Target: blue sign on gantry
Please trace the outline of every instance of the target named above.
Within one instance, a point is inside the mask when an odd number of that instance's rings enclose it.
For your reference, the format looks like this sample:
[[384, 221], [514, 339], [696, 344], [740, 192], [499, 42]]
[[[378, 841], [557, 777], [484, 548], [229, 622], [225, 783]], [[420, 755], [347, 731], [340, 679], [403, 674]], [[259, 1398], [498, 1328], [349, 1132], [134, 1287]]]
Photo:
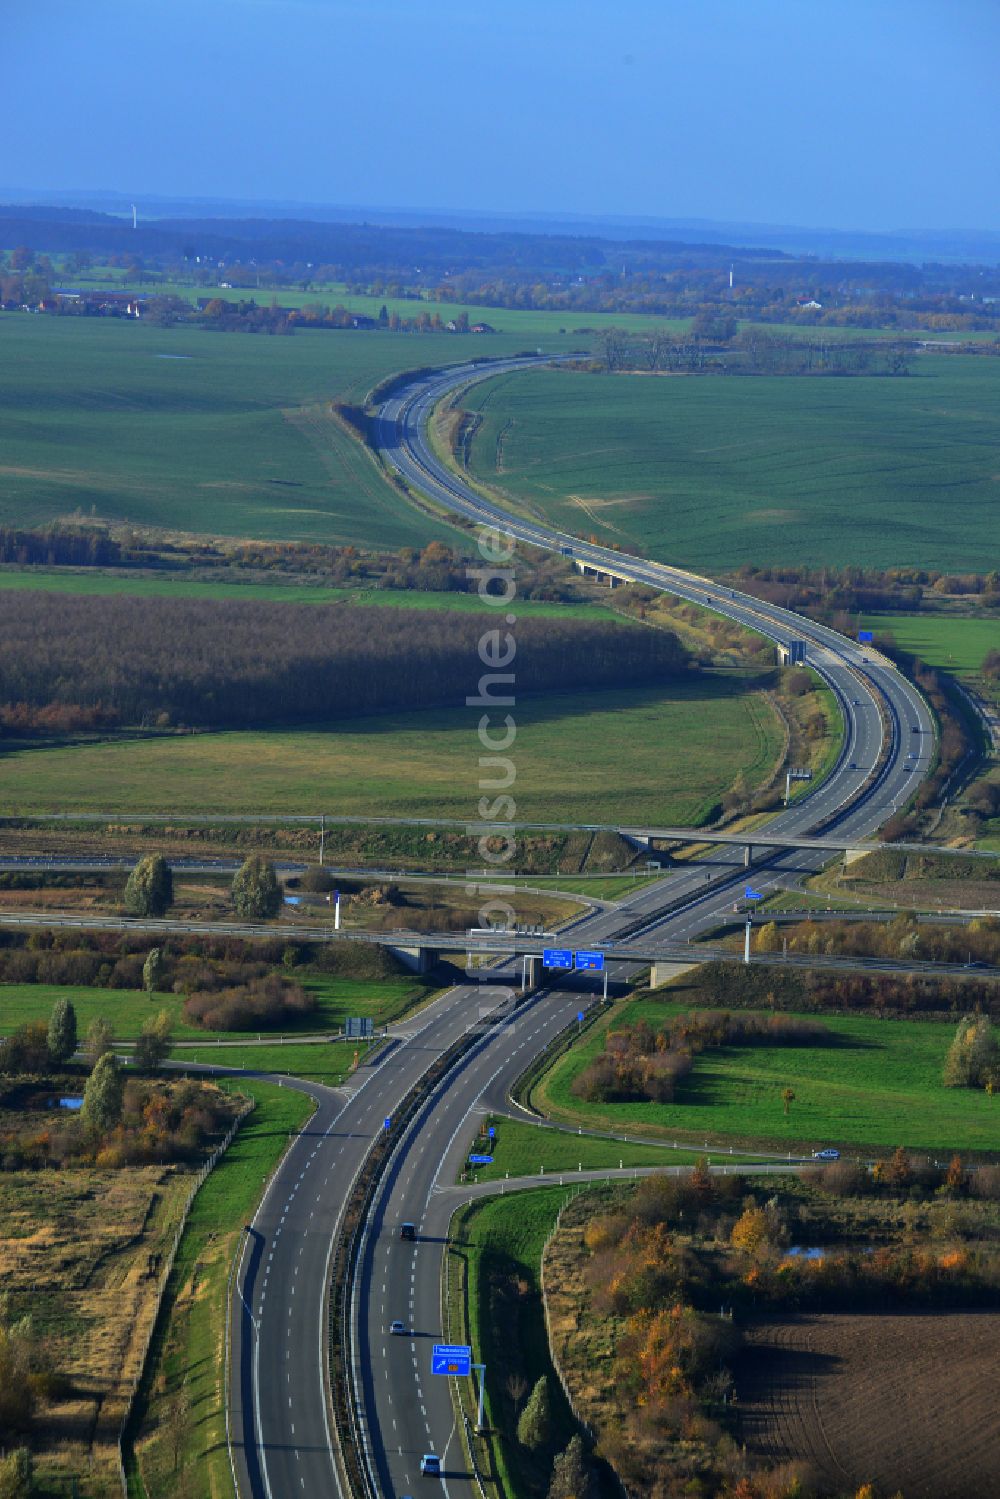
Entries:
[[468, 1376], [471, 1370], [472, 1351], [470, 1345], [434, 1344], [432, 1351], [432, 1374], [460, 1376]]
[[574, 965], [574, 955], [572, 950], [549, 948], [543, 950], [543, 967], [551, 969], [572, 970]]
[[602, 952], [579, 950], [575, 954], [577, 970], [603, 971], [605, 963], [605, 956]]

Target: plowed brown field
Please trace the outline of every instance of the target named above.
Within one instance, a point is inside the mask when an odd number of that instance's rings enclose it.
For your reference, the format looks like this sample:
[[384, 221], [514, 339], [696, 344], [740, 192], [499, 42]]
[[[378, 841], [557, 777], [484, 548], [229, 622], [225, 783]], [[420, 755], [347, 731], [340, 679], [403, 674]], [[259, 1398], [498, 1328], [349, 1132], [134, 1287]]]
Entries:
[[1000, 1424], [997, 1417], [997, 1381], [1000, 1368], [1000, 1313], [922, 1313], [905, 1315], [810, 1315], [757, 1322], [746, 1329], [747, 1347], [735, 1371], [743, 1441], [763, 1457], [776, 1461], [808, 1459], [825, 1488], [840, 1493], [871, 1481], [883, 1492], [902, 1491], [906, 1499], [1000, 1499]]

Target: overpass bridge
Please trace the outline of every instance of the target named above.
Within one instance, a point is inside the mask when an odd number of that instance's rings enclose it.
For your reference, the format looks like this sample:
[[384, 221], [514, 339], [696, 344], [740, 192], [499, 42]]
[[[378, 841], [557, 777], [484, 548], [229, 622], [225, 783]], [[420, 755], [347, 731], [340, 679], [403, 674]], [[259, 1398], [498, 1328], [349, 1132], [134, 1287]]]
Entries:
[[[854, 857], [884, 851], [939, 857], [960, 857], [989, 860], [1000, 859], [1000, 851], [934, 844], [915, 840], [883, 841], [836, 829], [820, 834], [784, 832], [765, 823], [751, 829], [731, 830], [633, 824], [552, 822], [521, 820], [506, 822], [486, 822], [440, 817], [386, 817], [340, 814], [196, 814], [130, 813], [130, 822], [149, 825], [276, 826], [329, 828], [337, 826], [406, 827], [459, 831], [474, 839], [521, 832], [574, 833], [614, 833], [641, 847], [651, 848], [656, 844], [732, 846], [743, 850], [745, 866], [749, 867], [758, 851], [768, 849], [815, 851]], [[21, 819], [15, 813], [0, 817], [0, 826], [49, 823], [64, 824], [97, 824], [119, 821], [122, 814], [113, 812], [51, 813], [33, 813]], [[45, 858], [45, 866], [53, 869], [79, 865], [82, 858], [70, 859]], [[94, 856], [94, 865], [116, 862], [104, 854]], [[3, 867], [15, 868], [18, 862], [11, 858]], [[497, 880], [496, 871], [481, 871]]]

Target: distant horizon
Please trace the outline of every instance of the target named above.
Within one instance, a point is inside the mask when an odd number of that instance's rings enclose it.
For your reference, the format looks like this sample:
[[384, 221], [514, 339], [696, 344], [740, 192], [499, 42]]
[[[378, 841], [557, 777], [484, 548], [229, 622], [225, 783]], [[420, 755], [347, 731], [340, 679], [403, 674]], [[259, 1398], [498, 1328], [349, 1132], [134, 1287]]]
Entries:
[[810, 222], [800, 219], [747, 219], [734, 215], [675, 214], [667, 215], [638, 210], [507, 208], [494, 205], [474, 207], [424, 202], [352, 202], [334, 199], [239, 195], [234, 193], [171, 192], [140, 189], [0, 185], [0, 204], [23, 207], [95, 207], [95, 201], [120, 203], [120, 209], [106, 207], [98, 211], [128, 215], [132, 204], [186, 204], [247, 209], [257, 207], [335, 212], [339, 215], [372, 213], [478, 219], [538, 220], [571, 223], [699, 227], [718, 230], [730, 227], [767, 232], [801, 231], [818, 234], [861, 235], [874, 237], [971, 235], [1000, 238], [1000, 229], [981, 223], [909, 223], [881, 224]]

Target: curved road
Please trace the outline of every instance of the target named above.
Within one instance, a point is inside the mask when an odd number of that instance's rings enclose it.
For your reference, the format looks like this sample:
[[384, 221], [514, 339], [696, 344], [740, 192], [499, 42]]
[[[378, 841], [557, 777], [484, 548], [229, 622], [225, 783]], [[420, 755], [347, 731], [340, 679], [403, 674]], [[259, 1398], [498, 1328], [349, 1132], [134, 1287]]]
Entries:
[[[307, 1131], [295, 1142], [269, 1188], [249, 1235], [234, 1294], [232, 1439], [241, 1493], [255, 1499], [340, 1493], [331, 1447], [325, 1373], [325, 1300], [330, 1249], [347, 1187], [386, 1118], [432, 1060], [479, 1018], [481, 990], [472, 984], [448, 992], [415, 1019], [340, 1108], [324, 1100]], [[454, 1202], [451, 1186], [472, 1134], [476, 1110], [503, 1091], [545, 1042], [571, 1021], [582, 1001], [579, 992], [547, 991], [490, 1029], [429, 1099], [400, 1142], [370, 1215], [355, 1291], [355, 1375], [373, 1494], [398, 1499], [419, 1484], [419, 1454], [433, 1449], [445, 1460], [444, 1499], [476, 1499], [456, 1434], [448, 1380], [430, 1375], [430, 1343], [441, 1336], [440, 1279], [444, 1239]], [[439, 462], [422, 430], [432, 406], [453, 388], [537, 362], [501, 361], [485, 371], [469, 365], [421, 379], [383, 405], [378, 422], [379, 446], [407, 481], [450, 509], [530, 543], [711, 607], [777, 641], [806, 639], [810, 664], [827, 680], [843, 708], [847, 729], [843, 753], [828, 780], [773, 820], [773, 831], [798, 835], [833, 827], [858, 839], [874, 831], [913, 790], [932, 753], [934, 727], [926, 704], [887, 662], [820, 625], [675, 568], [624, 556], [497, 510]], [[728, 909], [746, 874], [731, 850], [713, 853], [711, 888], [706, 888], [706, 867], [687, 867], [637, 893], [625, 908], [582, 918], [573, 931], [578, 946], [615, 938], [685, 941]], [[754, 886], [763, 890], [820, 864], [828, 854], [774, 852], [753, 870]], [[399, 1242], [396, 1229], [404, 1218], [420, 1225], [416, 1244]], [[397, 1316], [407, 1322], [408, 1337], [389, 1337], [387, 1323]]]

